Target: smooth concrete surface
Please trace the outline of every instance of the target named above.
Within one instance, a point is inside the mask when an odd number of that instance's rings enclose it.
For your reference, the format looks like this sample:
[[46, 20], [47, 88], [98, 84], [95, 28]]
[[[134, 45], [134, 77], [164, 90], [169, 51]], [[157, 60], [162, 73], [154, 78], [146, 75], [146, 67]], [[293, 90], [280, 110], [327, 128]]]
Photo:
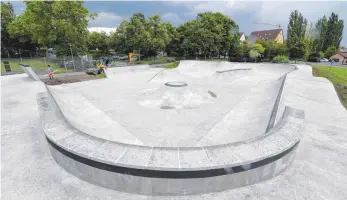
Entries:
[[28, 77], [36, 81], [39, 81], [40, 80], [36, 74], [33, 70], [29, 65], [20, 64], [20, 66], [24, 72], [28, 75]]
[[[291, 148], [299, 142], [302, 136], [304, 115], [293, 115], [293, 113], [301, 113], [295, 109], [287, 108], [277, 126], [267, 135], [255, 137], [250, 141], [231, 143], [221, 146], [215, 146], [210, 142], [200, 147], [155, 147], [130, 144], [126, 142], [109, 140], [101, 135], [105, 131], [96, 129], [93, 135], [83, 133], [85, 129], [72, 121], [79, 116], [70, 117], [74, 114], [87, 112], [90, 118], [99, 117], [100, 121], [108, 121], [100, 118], [101, 114], [90, 111], [96, 108], [85, 110], [81, 107], [80, 112], [77, 107], [88, 100], [72, 95], [64, 97], [64, 88], [48, 87], [47, 94], [38, 94], [38, 100], [44, 133], [46, 127], [50, 127], [46, 134], [50, 143], [53, 156], [62, 167], [71, 173], [83, 179], [102, 186], [122, 191], [151, 195], [174, 195], [207, 193], [244, 186], [266, 180], [270, 177], [275, 176], [275, 170], [264, 170], [264, 164], [256, 164], [256, 162], [270, 164], [279, 162], [287, 166], [291, 163], [282, 161], [288, 154], [294, 154]], [[191, 179], [203, 179], [208, 182], [223, 179], [216, 169], [221, 168], [231, 172], [224, 172], [228, 178], [238, 183], [215, 188], [204, 185], [198, 186], [199, 190], [194, 187], [189, 187]], [[56, 125], [59, 129], [65, 121], [60, 119], [68, 115], [65, 127], [70, 127], [75, 133], [58, 140], [49, 136]], [[178, 178], [177, 189], [173, 192], [167, 188], [163, 190], [163, 182], [167, 182], [175, 171], [179, 172], [183, 170], [188, 172], [183, 172], [187, 178]], [[51, 111], [47, 108], [58, 108], [56, 104], [60, 105], [70, 105], [78, 109], [72, 111], [66, 106], [61, 111], [60, 116], [55, 109]], [[113, 152], [112, 147], [122, 148], [118, 158], [106, 153], [102, 153], [103, 157], [100, 157], [100, 152]], [[141, 186], [144, 180], [154, 188], [160, 187], [162, 190], [147, 190]], [[212, 169], [207, 177], [199, 175], [192, 175], [197, 171]], [[131, 185], [140, 185], [134, 190], [123, 190], [120, 184]], [[119, 129], [122, 138], [122, 129], [116, 127], [108, 127], [116, 136]], [[156, 177], [157, 181], [153, 183], [146, 179], [148, 175]], [[217, 156], [216, 150], [224, 149], [225, 154]], [[240, 167], [247, 171], [232, 172]], [[283, 86], [284, 77], [277, 79]], [[126, 172], [120, 173], [119, 167], [123, 167]], [[56, 122], [49, 120], [57, 117]], [[260, 165], [253, 169], [252, 165]], [[225, 157], [233, 158], [226, 161]], [[143, 171], [135, 172], [136, 168]], [[255, 170], [256, 178], [252, 175]], [[50, 119], [45, 120], [46, 115]], [[51, 125], [45, 125], [48, 121]], [[114, 143], [111, 146], [104, 145]], [[94, 106], [90, 104], [89, 108]], [[281, 153], [283, 156], [278, 157]], [[113, 180], [105, 180], [111, 178]]]
[[[307, 123], [304, 135], [297, 150], [297, 154], [291, 166], [277, 176], [267, 181], [237, 189], [200, 195], [174, 196], [152, 196], [138, 195], [106, 189], [81, 180], [71, 175], [57, 165], [49, 152], [42, 130], [37, 109], [36, 95], [44, 90], [44, 87], [37, 82], [33, 82], [24, 74], [1, 77], [1, 104], [2, 108], [1, 131], [1, 187], [2, 199], [85, 199], [178, 199], [182, 200], [193, 199], [303, 199], [326, 199], [343, 200], [347, 198], [347, 192], [345, 188], [347, 164], [347, 150], [346, 146], [347, 120], [346, 110], [341, 105], [331, 83], [327, 79], [311, 77], [311, 67], [304, 65], [298, 65], [299, 69], [289, 74], [285, 86], [281, 105], [287, 105], [304, 110]], [[124, 188], [133, 187], [124, 184]]]
[[[227, 144], [229, 151], [225, 151], [225, 157], [235, 157], [239, 159], [230, 160], [231, 162], [221, 165], [218, 163], [224, 163], [225, 159], [221, 156], [208, 158], [207, 152], [211, 152], [216, 148], [215, 146], [195, 147], [182, 147], [178, 148], [141, 146], [125, 143], [119, 144], [119, 142], [110, 141], [83, 133], [69, 125], [67, 121], [61, 120], [62, 114], [55, 113], [54, 116], [48, 116], [49, 119], [56, 117], [56, 120], [50, 121], [44, 119], [47, 117], [46, 111], [51, 112], [48, 108], [53, 107], [51, 104], [55, 104], [54, 100], [47, 95], [38, 95], [39, 103], [39, 107], [43, 129], [49, 139], [58, 146], [74, 154], [94, 160], [121, 166], [129, 168], [133, 168], [161, 170], [180, 170], [184, 169], [193, 170], [198, 170], [231, 166], [237, 166], [268, 158], [274, 155], [279, 154], [288, 149], [298, 142], [301, 138], [304, 126], [303, 115], [293, 115], [297, 112], [301, 113], [290, 108], [286, 108], [285, 115], [277, 126], [270, 131], [267, 135], [260, 136], [249, 141]], [[112, 147], [122, 146], [122, 153], [118, 157], [105, 153], [103, 159], [98, 156], [95, 160], [93, 154], [103, 152], [113, 152]], [[65, 137], [55, 137], [57, 133], [61, 131], [63, 125], [66, 131], [61, 132]], [[105, 143], [111, 144], [115, 145], [104, 146]], [[52, 131], [56, 126], [58, 131]], [[66, 135], [66, 132], [73, 134]]]
[[[66, 85], [50, 86], [49, 89], [56, 100], [64, 115], [74, 127], [88, 134], [113, 141], [120, 142], [124, 134], [125, 141], [156, 147], [177, 147], [202, 146], [222, 144], [246, 140], [264, 134], [267, 130], [267, 126], [282, 83], [281, 77], [295, 68], [295, 66], [287, 65], [239, 64], [224, 62], [182, 61], [177, 69], [164, 70], [138, 66], [106, 69], [115, 74], [111, 78], [90, 82], [83, 82]], [[167, 87], [166, 82], [180, 81], [186, 83], [187, 87]], [[114, 134], [113, 130], [123, 129], [122, 134]], [[216, 73], [222, 70], [235, 70], [222, 73]], [[98, 129], [99, 121], [106, 121]]]

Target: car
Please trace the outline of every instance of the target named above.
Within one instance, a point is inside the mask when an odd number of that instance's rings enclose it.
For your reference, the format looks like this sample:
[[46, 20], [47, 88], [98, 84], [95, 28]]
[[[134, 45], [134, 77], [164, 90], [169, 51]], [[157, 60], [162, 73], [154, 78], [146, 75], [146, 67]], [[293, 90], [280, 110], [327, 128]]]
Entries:
[[323, 58], [319, 61], [322, 62], [329, 62], [329, 60], [325, 58]]

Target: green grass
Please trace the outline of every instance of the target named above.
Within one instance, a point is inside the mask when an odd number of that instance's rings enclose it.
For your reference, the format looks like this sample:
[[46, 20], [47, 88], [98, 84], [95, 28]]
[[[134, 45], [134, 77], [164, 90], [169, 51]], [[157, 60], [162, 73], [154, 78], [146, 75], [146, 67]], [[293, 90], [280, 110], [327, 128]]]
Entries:
[[105, 77], [104, 73], [102, 73], [97, 75], [94, 77], [97, 79], [105, 78]]
[[312, 65], [313, 71], [313, 75], [319, 77], [324, 77], [331, 81], [332, 83], [337, 84], [337, 83], [347, 85], [347, 68], [341, 68], [326, 66], [322, 66]]
[[[11, 71], [14, 72], [22, 71], [22, 70], [19, 65], [20, 64], [24, 64], [28, 65], [37, 71], [40, 70], [47, 70], [47, 67], [45, 62], [43, 58], [36, 58], [32, 59], [22, 59], [22, 63], [20, 59], [2, 59], [1, 62], [1, 72], [6, 72], [3, 62], [4, 61], [9, 61], [10, 67], [11, 67]], [[69, 72], [73, 72], [72, 71], [71, 69], [66, 70], [63, 68], [59, 68], [57, 64], [56, 63], [48, 62], [47, 61], [47, 65], [50, 65], [55, 72], [53, 73], [57, 74]]]
[[167, 69], [175, 68], [179, 65], [179, 61], [175, 61], [177, 62], [170, 63], [163, 66], [161, 67], [164, 68], [169, 68]]
[[341, 102], [347, 110], [347, 68], [341, 68], [326, 66], [322, 66], [312, 65], [312, 72], [313, 76], [326, 78], [332, 82], [338, 95]]

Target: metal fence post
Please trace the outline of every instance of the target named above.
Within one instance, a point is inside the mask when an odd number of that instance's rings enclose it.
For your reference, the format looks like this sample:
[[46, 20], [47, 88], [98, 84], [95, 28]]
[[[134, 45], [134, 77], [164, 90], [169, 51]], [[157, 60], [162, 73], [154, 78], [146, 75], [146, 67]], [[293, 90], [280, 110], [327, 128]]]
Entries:
[[67, 70], [67, 68], [65, 60], [65, 56], [63, 56], [63, 62], [65, 69], [66, 72]]
[[83, 57], [82, 55], [81, 60], [82, 70], [84, 70]]

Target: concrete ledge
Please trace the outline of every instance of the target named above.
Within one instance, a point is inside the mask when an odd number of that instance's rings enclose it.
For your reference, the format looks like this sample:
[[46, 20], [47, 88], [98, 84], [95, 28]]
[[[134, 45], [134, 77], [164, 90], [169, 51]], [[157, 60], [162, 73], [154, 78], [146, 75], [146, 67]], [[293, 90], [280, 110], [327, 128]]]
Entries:
[[283, 116], [275, 126], [265, 135], [247, 141], [217, 146], [171, 148], [140, 146], [109, 141], [86, 134], [72, 127], [66, 120], [49, 92], [38, 94], [39, 111], [43, 128], [53, 156], [57, 163], [69, 172], [87, 181], [109, 188], [121, 191], [143, 194], [156, 195], [166, 195], [195, 194], [220, 191], [244, 186], [266, 180], [280, 173], [293, 159], [297, 147], [302, 136], [304, 125], [304, 112], [286, 106]]
[[40, 80], [36, 74], [31, 67], [28, 66], [30, 65], [19, 64], [22, 69], [28, 76], [30, 78], [36, 81], [40, 81]]

